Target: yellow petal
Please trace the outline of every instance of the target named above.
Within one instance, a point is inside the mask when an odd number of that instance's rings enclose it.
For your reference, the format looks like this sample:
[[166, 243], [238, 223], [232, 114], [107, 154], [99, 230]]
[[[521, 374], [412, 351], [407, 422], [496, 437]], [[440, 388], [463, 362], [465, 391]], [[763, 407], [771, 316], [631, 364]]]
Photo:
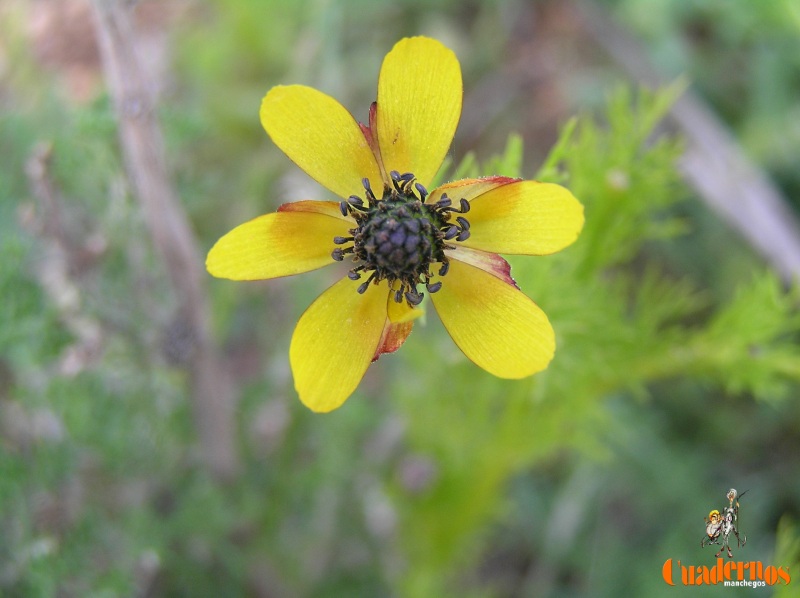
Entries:
[[546, 368], [554, 355], [555, 345], [554, 332], [546, 315], [537, 305], [519, 290], [488, 272], [453, 259], [447, 275], [441, 278], [443, 285], [437, 293], [431, 294], [432, 301], [445, 327], [459, 348], [477, 365], [498, 377], [515, 379], [531, 375]]
[[339, 407], [357, 387], [379, 346], [387, 317], [387, 301], [388, 289], [385, 283], [375, 286], [370, 286], [364, 294], [357, 293], [358, 283], [344, 277], [322, 294], [305, 312], [300, 319], [294, 332], [290, 347], [290, 361], [296, 389], [302, 402], [314, 412], [327, 412]]
[[[215, 277], [237, 280], [260, 280], [292, 275], [312, 270], [334, 263], [331, 253], [336, 246], [333, 242], [334, 236], [349, 236], [348, 230], [353, 227], [353, 222], [314, 211], [280, 211], [256, 218], [237, 227], [219, 239], [209, 252], [206, 262], [207, 271]], [[328, 202], [306, 202], [311, 204]]]
[[[511, 254], [544, 255], [556, 252], [574, 243], [584, 224], [583, 207], [567, 189], [558, 185], [533, 181], [518, 181], [493, 188], [478, 196], [470, 202], [470, 210], [465, 216], [471, 225], [469, 238], [461, 245], [490, 252]], [[451, 196], [454, 204], [458, 205], [457, 193]]]
[[261, 104], [260, 115], [262, 124], [274, 143], [302, 169], [321, 184], [339, 196], [345, 198], [353, 194], [363, 197], [362, 177], [369, 178], [372, 186], [380, 196], [383, 186], [375, 157], [359, 125], [350, 113], [333, 98], [312, 88], [299, 85], [273, 87], [266, 95]]
[[440, 167], [452, 141], [460, 117], [463, 91], [460, 66], [454, 53], [436, 40], [422, 36], [400, 40], [384, 59], [379, 78], [377, 102], [377, 131], [382, 160], [387, 171], [413, 172], [422, 185], [427, 186]]
[[511, 275], [511, 266], [504, 258], [494, 253], [490, 253], [461, 246], [459, 246], [454, 249], [449, 250], [445, 250], [445, 254], [448, 258], [461, 261], [490, 273], [496, 277], [513, 286], [519, 288], [516, 282]]

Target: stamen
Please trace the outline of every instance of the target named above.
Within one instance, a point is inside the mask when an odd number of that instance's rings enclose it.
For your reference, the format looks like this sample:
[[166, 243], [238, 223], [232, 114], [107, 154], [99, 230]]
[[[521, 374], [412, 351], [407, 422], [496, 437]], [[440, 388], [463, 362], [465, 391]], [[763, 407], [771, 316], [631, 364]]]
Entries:
[[413, 306], [416, 306], [420, 304], [423, 298], [423, 296], [415, 291], [409, 291], [405, 293], [405, 297], [409, 304]]
[[426, 288], [428, 292], [432, 294], [437, 292], [441, 289], [442, 285], [441, 281], [431, 284], [426, 284]]
[[428, 293], [438, 292], [442, 287], [443, 281], [432, 282], [431, 265], [439, 262], [438, 276], [445, 276], [449, 270], [449, 261], [444, 252], [458, 248], [447, 241], [460, 242], [470, 237], [470, 223], [463, 215], [470, 210], [469, 202], [462, 197], [458, 202], [458, 207], [453, 206], [453, 201], [445, 193], [433, 204], [424, 203], [430, 193], [411, 173], [401, 173], [395, 170], [389, 172], [390, 181], [385, 185], [382, 198], [376, 198], [368, 178], [362, 179], [366, 201], [354, 195], [339, 204], [342, 214], [355, 220], [356, 226], [348, 231], [353, 236], [337, 236], [333, 238], [334, 245], [346, 245], [334, 249], [331, 254], [333, 260], [342, 261], [348, 254], [356, 265], [346, 274], [351, 281], [361, 280], [365, 272], [369, 277], [358, 285], [357, 291], [363, 295], [371, 285], [386, 281], [391, 289], [390, 296], [398, 303], [406, 302], [411, 307], [419, 305], [425, 296], [416, 289], [424, 285]]
[[365, 194], [370, 205], [376, 202], [377, 200], [371, 188], [369, 179], [365, 177], [362, 180], [362, 184], [365, 189]]
[[448, 198], [446, 194], [443, 194], [439, 201], [435, 204], [437, 208], [441, 209], [449, 207], [452, 203], [452, 201]]
[[366, 291], [370, 284], [376, 276], [377, 272], [373, 272], [365, 282], [358, 286], [357, 293], [362, 294]]

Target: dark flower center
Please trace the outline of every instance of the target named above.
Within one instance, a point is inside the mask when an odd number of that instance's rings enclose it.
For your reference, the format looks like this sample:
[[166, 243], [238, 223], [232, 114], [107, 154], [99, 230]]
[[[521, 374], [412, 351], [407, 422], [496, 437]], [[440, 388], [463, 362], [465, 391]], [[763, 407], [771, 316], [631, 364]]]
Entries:
[[369, 179], [363, 179], [366, 202], [354, 195], [339, 204], [343, 215], [351, 215], [357, 223], [356, 228], [350, 229], [351, 237], [334, 237], [334, 243], [346, 247], [337, 247], [332, 253], [333, 260], [342, 261], [348, 253], [356, 265], [347, 275], [353, 280], [359, 280], [364, 273], [369, 276], [358, 288], [358, 293], [364, 293], [372, 282], [376, 284], [385, 279], [394, 293], [394, 300], [399, 303], [405, 298], [409, 305], [414, 306], [422, 302], [423, 294], [416, 289], [422, 283], [431, 294], [441, 289], [442, 282], [431, 283], [431, 264], [440, 263], [438, 275], [443, 276], [448, 272], [449, 262], [443, 251], [456, 248], [449, 241], [465, 241], [469, 236], [469, 222], [462, 216], [469, 211], [469, 201], [461, 198], [458, 209], [452, 206], [452, 201], [444, 193], [436, 203], [425, 203], [428, 192], [411, 173], [400, 174], [396, 171], [391, 171], [391, 185], [385, 186], [382, 199], [377, 199], [370, 187]]

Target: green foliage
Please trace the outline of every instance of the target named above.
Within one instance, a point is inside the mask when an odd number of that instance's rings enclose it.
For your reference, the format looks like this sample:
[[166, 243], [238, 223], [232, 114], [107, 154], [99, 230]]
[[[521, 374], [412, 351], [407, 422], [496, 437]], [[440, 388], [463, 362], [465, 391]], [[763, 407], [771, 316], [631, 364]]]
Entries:
[[[687, 280], [675, 280], [652, 262], [642, 270], [636, 265], [649, 243], [669, 241], [684, 227], [673, 210], [685, 195], [674, 166], [681, 144], [670, 138], [649, 139], [654, 128], [682, 87], [676, 85], [661, 92], [618, 90], [610, 97], [607, 117], [602, 125], [587, 117], [569, 123], [538, 178], [566, 183], [586, 205], [586, 226], [576, 245], [550, 258], [514, 258], [512, 272], [519, 284], [550, 316], [558, 335], [557, 357], [547, 371], [527, 381], [475, 380], [475, 367], [456, 357], [459, 363], [433, 375], [420, 387], [436, 389], [436, 400], [399, 380], [392, 390], [409, 425], [409, 441], [413, 449], [436, 463], [439, 478], [427, 494], [401, 500], [401, 535], [409, 562], [402, 579], [408, 596], [445, 595], [461, 568], [475, 559], [486, 522], [504, 518], [503, 498], [509, 480], [569, 447], [588, 453], [609, 452], [599, 445], [598, 432], [613, 426], [602, 398], [627, 391], [645, 397], [650, 384], [687, 377], [713, 381], [733, 393], [746, 392], [763, 399], [779, 399], [800, 382], [800, 355], [795, 341], [798, 330], [797, 295], [784, 293], [774, 275], [765, 274], [749, 283], [744, 281], [736, 295], [725, 305], [709, 305], [709, 297]], [[493, 162], [490, 172], [517, 173], [520, 160], [519, 144], [512, 137], [505, 153]], [[482, 171], [469, 156], [455, 172], [473, 177]], [[424, 356], [411, 366], [424, 376]], [[430, 338], [438, 355], [449, 350]], [[452, 578], [441, 574], [450, 569]]]
[[[785, 563], [784, 569], [787, 569], [792, 577], [792, 581], [796, 582], [795, 578], [800, 564], [800, 533], [798, 533], [797, 525], [788, 517], [783, 517], [779, 523], [777, 533], [774, 562], [779, 563]], [[789, 584], [777, 587], [773, 595], [774, 598], [790, 598], [795, 595], [796, 589]]]
[[[547, 162], [561, 163], [570, 176], [566, 183], [585, 205], [588, 217], [577, 249], [583, 253], [579, 258], [579, 273], [585, 275], [596, 270], [629, 262], [645, 241], [670, 236], [681, 230], [680, 222], [664, 216], [663, 210], [676, 204], [685, 192], [680, 187], [674, 166], [681, 149], [677, 142], [668, 138], [655, 139], [652, 145], [645, 145], [655, 126], [662, 118], [684, 86], [675, 84], [658, 94], [642, 90], [635, 96], [625, 88], [616, 91], [609, 99], [606, 130], [589, 121], [577, 131], [574, 142], [559, 144]], [[547, 172], [543, 172], [540, 177], [546, 179]]]

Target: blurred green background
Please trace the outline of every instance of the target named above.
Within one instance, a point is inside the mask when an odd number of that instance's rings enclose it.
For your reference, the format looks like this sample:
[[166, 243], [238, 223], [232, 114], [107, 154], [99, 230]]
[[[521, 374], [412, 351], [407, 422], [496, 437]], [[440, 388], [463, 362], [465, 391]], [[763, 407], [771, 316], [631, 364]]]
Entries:
[[[756, 590], [759, 595], [800, 596], [800, 368], [798, 294], [700, 199], [679, 173], [684, 137], [662, 120], [687, 86], [722, 119], [744, 151], [798, 209], [800, 202], [800, 3], [794, 0], [622, 0], [594, 3], [510, 0], [141, 0], [132, 12], [142, 57], [159, 100], [158, 116], [167, 147], [166, 165], [203, 254], [228, 229], [293, 199], [330, 198], [272, 145], [258, 121], [259, 100], [276, 83], [307, 83], [337, 98], [360, 120], [366, 119], [382, 57], [400, 37], [424, 33], [454, 49], [464, 72], [465, 112], [442, 179], [498, 173], [566, 184], [586, 206], [586, 227], [577, 244], [552, 257], [512, 259], [514, 279], [551, 317], [560, 347], [548, 371], [522, 382], [495, 379], [463, 358], [432, 311], [400, 351], [377, 362], [345, 406], [329, 415], [313, 415], [297, 401], [287, 361], [293, 325], [310, 302], [335, 279], [331, 271], [254, 284], [207, 279], [213, 334], [234, 386], [235, 466], [223, 476], [211, 469], [196, 430], [178, 299], [125, 172], [113, 104], [104, 82], [91, 5], [83, 0], [4, 0], [0, 7], [0, 551], [0, 596], [358, 596], [449, 597], [752, 595], [753, 589], [667, 587], [660, 573], [666, 559], [711, 566], [716, 548], [700, 548], [706, 514], [725, 505], [728, 487], [743, 492], [740, 529], [748, 538], [734, 559], [788, 567], [794, 583]], [[598, 9], [613, 18], [667, 82], [686, 77], [659, 90], [644, 89], [608, 57], [586, 26]]]

